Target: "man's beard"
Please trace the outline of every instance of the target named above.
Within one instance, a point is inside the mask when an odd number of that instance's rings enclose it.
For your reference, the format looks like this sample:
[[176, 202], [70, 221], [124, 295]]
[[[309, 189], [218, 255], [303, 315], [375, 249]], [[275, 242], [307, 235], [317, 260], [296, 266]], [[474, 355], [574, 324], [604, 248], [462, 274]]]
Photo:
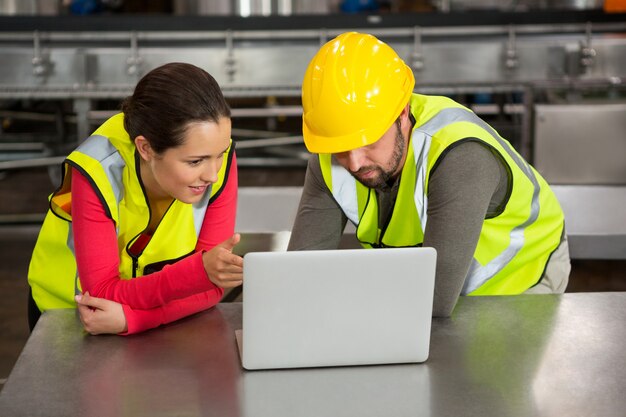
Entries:
[[[367, 187], [380, 190], [388, 188], [393, 175], [398, 169], [405, 151], [405, 138], [400, 129], [399, 123], [396, 123], [397, 131], [394, 144], [394, 148], [391, 159], [390, 167], [387, 170], [379, 166], [370, 166], [362, 167], [357, 171], [351, 173], [355, 179]], [[369, 171], [375, 171], [376, 175], [369, 178], [360, 178], [358, 175]]]

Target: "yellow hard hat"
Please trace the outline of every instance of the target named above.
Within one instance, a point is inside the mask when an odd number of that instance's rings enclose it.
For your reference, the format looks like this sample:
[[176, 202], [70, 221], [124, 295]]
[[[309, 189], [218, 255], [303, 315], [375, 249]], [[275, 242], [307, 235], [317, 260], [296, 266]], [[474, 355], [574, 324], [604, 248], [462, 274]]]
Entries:
[[310, 63], [305, 73], [302, 88], [303, 118], [303, 135], [306, 148], [313, 153], [336, 153], [350, 150], [376, 142], [393, 124], [410, 98], [415, 84], [413, 72], [400, 58], [392, 48], [371, 35], [353, 32], [349, 32], [340, 35], [322, 46]]

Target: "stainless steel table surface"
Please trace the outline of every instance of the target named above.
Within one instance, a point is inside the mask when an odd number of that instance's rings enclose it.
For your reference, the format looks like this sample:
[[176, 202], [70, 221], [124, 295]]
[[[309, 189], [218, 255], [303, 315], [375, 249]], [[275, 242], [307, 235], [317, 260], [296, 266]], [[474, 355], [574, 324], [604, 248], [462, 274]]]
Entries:
[[210, 310], [143, 334], [127, 337], [86, 335], [72, 309], [45, 312], [28, 341], [0, 396], [0, 416], [353, 416], [624, 416], [626, 412], [626, 293], [573, 293], [561, 295], [529, 295], [509, 297], [462, 297], [451, 319], [433, 319], [430, 359], [424, 364], [263, 371], [241, 370], [233, 332], [241, 325], [241, 303], [221, 304]]

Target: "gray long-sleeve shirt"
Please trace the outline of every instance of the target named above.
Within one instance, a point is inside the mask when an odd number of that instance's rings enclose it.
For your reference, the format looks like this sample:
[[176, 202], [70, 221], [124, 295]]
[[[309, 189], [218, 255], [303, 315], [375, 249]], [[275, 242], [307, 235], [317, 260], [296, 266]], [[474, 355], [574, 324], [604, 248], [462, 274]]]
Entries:
[[[438, 251], [433, 316], [440, 317], [450, 316], [463, 286], [478, 240], [484, 219], [497, 214], [501, 211], [508, 195], [509, 181], [508, 171], [503, 161], [486, 146], [474, 141], [465, 141], [452, 148], [442, 159], [429, 178], [427, 220], [423, 246], [433, 247]], [[302, 195], [288, 248], [294, 250], [334, 249], [339, 245], [347, 219], [324, 183], [317, 155], [312, 155], [308, 164]], [[380, 219], [388, 218], [396, 199], [399, 182], [398, 178], [388, 190], [377, 191]]]

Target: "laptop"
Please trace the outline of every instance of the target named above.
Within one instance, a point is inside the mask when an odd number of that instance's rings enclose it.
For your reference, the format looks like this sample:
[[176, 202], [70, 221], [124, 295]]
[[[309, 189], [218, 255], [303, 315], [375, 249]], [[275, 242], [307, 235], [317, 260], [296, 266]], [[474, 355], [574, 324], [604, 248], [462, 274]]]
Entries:
[[247, 370], [264, 369], [299, 368], [423, 362], [428, 359], [436, 260], [436, 251], [432, 248], [386, 248], [369, 250], [362, 249], [282, 252], [255, 252], [244, 255], [243, 306], [242, 329], [236, 332], [242, 366]]

